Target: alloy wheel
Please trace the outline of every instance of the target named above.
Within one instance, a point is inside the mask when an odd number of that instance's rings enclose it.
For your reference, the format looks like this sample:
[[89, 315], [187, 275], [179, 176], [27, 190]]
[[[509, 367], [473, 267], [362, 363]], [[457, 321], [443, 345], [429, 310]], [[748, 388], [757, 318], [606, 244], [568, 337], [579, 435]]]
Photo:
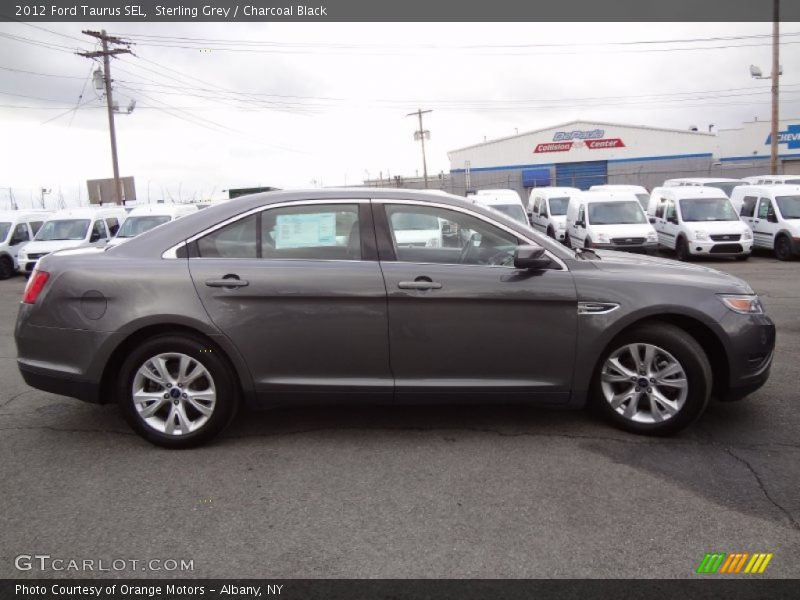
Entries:
[[688, 394], [688, 381], [684, 368], [676, 358], [665, 350], [655, 345], [643, 343], [634, 343], [623, 346], [615, 351], [606, 359], [601, 372], [601, 388], [604, 399], [620, 416], [637, 423], [659, 423], [670, 419], [677, 415], [683, 407]]
[[183, 436], [196, 431], [203, 427], [213, 414], [217, 399], [216, 387], [208, 369], [193, 357], [180, 353], [162, 353], [147, 359], [137, 370], [133, 380], [132, 391], [133, 404], [140, 419], [151, 428], [161, 433], [176, 436]]

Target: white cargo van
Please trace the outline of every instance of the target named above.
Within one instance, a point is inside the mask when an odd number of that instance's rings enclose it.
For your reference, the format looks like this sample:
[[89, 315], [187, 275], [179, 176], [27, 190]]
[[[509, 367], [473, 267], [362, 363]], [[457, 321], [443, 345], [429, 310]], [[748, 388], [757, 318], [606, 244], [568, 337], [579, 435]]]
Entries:
[[595, 185], [590, 187], [590, 191], [626, 192], [633, 193], [639, 201], [644, 211], [646, 211], [649, 203], [650, 195], [646, 188], [638, 185], [618, 184], [606, 184], [602, 185]]
[[769, 185], [738, 187], [731, 200], [735, 207], [738, 205], [740, 217], [753, 231], [753, 246], [772, 250], [779, 260], [788, 260], [800, 254], [800, 185], [775, 184]]
[[41, 257], [59, 250], [88, 245], [104, 245], [117, 231], [128, 215], [123, 207], [86, 207], [82, 208], [66, 209], [51, 214], [39, 230], [34, 239], [18, 253], [18, 270], [29, 275]]
[[756, 185], [773, 184], [787, 184], [800, 185], [800, 175], [762, 175], [755, 177], [749, 177], [745, 179]]
[[529, 206], [531, 226], [549, 236], [562, 242], [566, 242], [566, 216], [570, 198], [581, 193], [578, 188], [566, 187], [544, 187], [532, 189], [529, 198]]
[[663, 247], [674, 250], [679, 260], [686, 260], [693, 256], [726, 256], [746, 260], [750, 255], [753, 239], [750, 229], [740, 219], [731, 201], [722, 190], [714, 187], [684, 186], [680, 187], [657, 187], [652, 192], [648, 212], [654, 221], [659, 243]]
[[18, 266], [17, 262], [19, 251], [27, 245], [33, 238], [49, 215], [48, 211], [36, 211], [15, 210], [0, 212], [0, 279], [7, 279], [13, 275]]
[[467, 195], [467, 199], [477, 204], [491, 208], [506, 215], [508, 217], [529, 226], [524, 205], [518, 193], [513, 190], [480, 190], [475, 193]]
[[108, 242], [108, 246], [116, 246], [145, 232], [155, 227], [198, 211], [197, 205], [192, 204], [150, 204], [136, 207], [128, 213], [127, 218], [113, 238]]
[[693, 186], [714, 187], [722, 190], [728, 198], [730, 197], [733, 189], [740, 185], [746, 185], [750, 182], [740, 179], [718, 178], [704, 178], [699, 177], [695, 178], [679, 178], [666, 180], [663, 185], [664, 187], [687, 186]]
[[573, 196], [569, 202], [566, 221], [569, 245], [574, 248], [595, 248], [653, 253], [657, 250], [657, 240], [656, 233], [635, 195], [627, 192], [612, 192], [588, 191]]

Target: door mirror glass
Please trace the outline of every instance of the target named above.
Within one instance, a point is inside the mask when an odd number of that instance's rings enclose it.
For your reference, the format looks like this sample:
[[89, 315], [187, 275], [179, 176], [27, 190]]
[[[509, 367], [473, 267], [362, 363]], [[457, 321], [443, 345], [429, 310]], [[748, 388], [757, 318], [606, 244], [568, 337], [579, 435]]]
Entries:
[[552, 263], [546, 255], [543, 247], [536, 245], [522, 245], [516, 247], [514, 254], [514, 266], [519, 269], [538, 270], [547, 268]]
[[667, 217], [667, 222], [677, 225], [678, 224], [678, 220], [676, 216], [674, 215], [672, 215]]
[[576, 227], [581, 227], [581, 228], [585, 227], [585, 224], [583, 220], [579, 220], [575, 222]]

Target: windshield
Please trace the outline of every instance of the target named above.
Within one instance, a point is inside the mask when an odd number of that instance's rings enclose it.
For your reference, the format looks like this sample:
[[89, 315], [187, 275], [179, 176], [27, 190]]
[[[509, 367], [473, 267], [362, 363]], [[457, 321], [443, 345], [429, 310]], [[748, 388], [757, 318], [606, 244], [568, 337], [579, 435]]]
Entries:
[[644, 210], [647, 210], [649, 203], [650, 196], [648, 194], [642, 193], [636, 193], [635, 195], [637, 198], [640, 204]]
[[84, 240], [90, 223], [89, 219], [66, 219], [64, 220], [52, 220], [45, 223], [36, 235], [34, 239], [38, 241], [71, 240]]
[[526, 224], [528, 223], [524, 210], [520, 204], [504, 204], [502, 205], [493, 205], [492, 208], [519, 222]]
[[0, 242], [5, 241], [6, 238], [11, 227], [11, 222], [0, 222]]
[[569, 202], [569, 197], [555, 197], [548, 200], [549, 208], [549, 214], [552, 216], [561, 216], [566, 215], [567, 209]]
[[725, 198], [699, 198], [697, 199], [688, 199], [680, 200], [680, 209], [682, 218], [684, 222], [725, 221], [737, 221], [739, 218], [729, 200]]
[[589, 223], [595, 225], [626, 224], [638, 224], [647, 222], [641, 207], [638, 202], [630, 201], [613, 201], [611, 202], [590, 202], [588, 206], [589, 219]]
[[166, 215], [148, 215], [146, 216], [136, 216], [127, 218], [120, 229], [117, 235], [118, 238], [131, 238], [139, 235], [171, 220], [170, 216]]
[[714, 182], [705, 184], [706, 187], [714, 187], [722, 190], [726, 195], [726, 196], [730, 197], [733, 189], [744, 184], [743, 182]]
[[800, 196], [778, 196], [776, 199], [780, 212], [784, 219], [800, 219]]
[[424, 230], [439, 230], [439, 221], [435, 216], [416, 213], [395, 213], [391, 215], [392, 227], [396, 230], [413, 230], [417, 231]]

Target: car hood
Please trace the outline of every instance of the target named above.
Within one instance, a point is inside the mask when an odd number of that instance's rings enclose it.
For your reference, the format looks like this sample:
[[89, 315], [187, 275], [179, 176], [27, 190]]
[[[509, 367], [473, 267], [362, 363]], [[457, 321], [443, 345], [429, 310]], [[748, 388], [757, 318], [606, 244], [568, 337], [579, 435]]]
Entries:
[[77, 247], [85, 244], [85, 240], [64, 240], [36, 241], [34, 240], [25, 245], [24, 250], [25, 254], [45, 253], [49, 253], [64, 249]]
[[650, 233], [656, 232], [650, 223], [639, 223], [637, 224], [618, 224], [596, 225], [590, 225], [591, 229], [601, 233], [607, 234], [610, 237], [637, 237], [642, 236], [646, 237]]
[[551, 214], [550, 219], [552, 222], [562, 226], [566, 226], [566, 215], [552, 215]]
[[604, 272], [627, 276], [649, 282], [690, 284], [708, 288], [718, 293], [731, 293], [750, 294], [754, 293], [748, 283], [737, 277], [706, 266], [687, 263], [665, 258], [607, 250], [595, 250], [601, 260], [594, 260], [592, 265]]

